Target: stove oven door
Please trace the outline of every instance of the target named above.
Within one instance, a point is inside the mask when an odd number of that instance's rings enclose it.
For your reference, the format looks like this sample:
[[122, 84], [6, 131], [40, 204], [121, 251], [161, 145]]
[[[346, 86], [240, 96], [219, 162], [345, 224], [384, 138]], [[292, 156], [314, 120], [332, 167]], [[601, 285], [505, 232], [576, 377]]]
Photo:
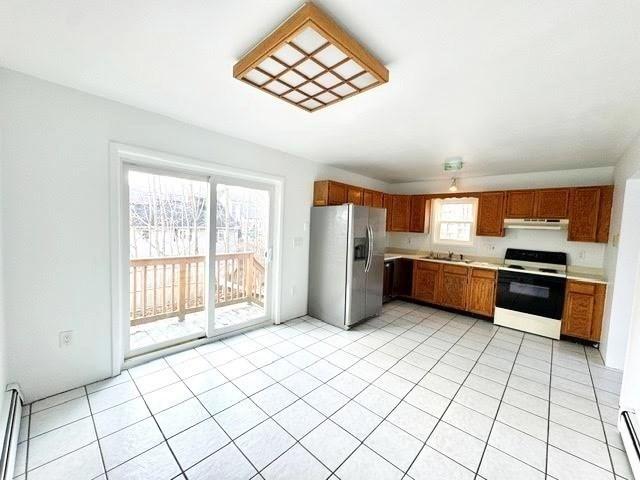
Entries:
[[496, 307], [552, 319], [561, 320], [563, 312], [565, 292], [566, 278], [560, 277], [503, 270], [498, 271], [498, 286], [496, 298]]

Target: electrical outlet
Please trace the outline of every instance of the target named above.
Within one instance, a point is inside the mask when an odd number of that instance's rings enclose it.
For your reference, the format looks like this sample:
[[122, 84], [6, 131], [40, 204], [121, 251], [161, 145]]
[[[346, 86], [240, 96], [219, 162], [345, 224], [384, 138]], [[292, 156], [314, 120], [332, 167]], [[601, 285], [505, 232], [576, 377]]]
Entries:
[[61, 348], [68, 347], [72, 344], [73, 336], [73, 332], [71, 331], [62, 331], [60, 332], [59, 333], [59, 347]]
[[293, 247], [295, 248], [299, 248], [303, 246], [303, 238], [301, 237], [295, 237], [293, 240]]
[[584, 261], [585, 260], [587, 255], [585, 250], [580, 250], [578, 256], [579, 259]]

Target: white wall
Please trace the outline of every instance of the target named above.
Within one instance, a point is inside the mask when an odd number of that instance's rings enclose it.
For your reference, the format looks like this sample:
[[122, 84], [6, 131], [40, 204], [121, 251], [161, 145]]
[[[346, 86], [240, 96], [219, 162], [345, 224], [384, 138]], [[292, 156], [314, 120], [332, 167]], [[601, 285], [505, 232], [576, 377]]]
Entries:
[[[599, 167], [595, 168], [582, 168], [566, 170], [490, 176], [459, 178], [457, 185], [460, 192], [471, 192], [528, 188], [546, 188], [572, 186], [607, 185], [613, 181], [614, 167]], [[447, 192], [450, 185], [450, 178], [441, 178], [417, 182], [388, 184], [389, 193], [405, 194], [436, 193]]]
[[431, 235], [412, 233], [388, 233], [388, 248], [394, 248], [428, 251], [448, 252], [449, 251], [474, 256], [503, 258], [507, 248], [516, 248], [566, 252], [568, 256], [568, 261], [571, 266], [575, 266], [602, 269], [604, 260], [605, 248], [604, 244], [580, 242], [570, 242], [566, 241], [567, 231], [518, 230], [507, 230], [504, 237], [475, 237], [473, 246], [450, 246], [431, 243]]
[[635, 287], [632, 293], [635, 300], [633, 305], [629, 328], [628, 341], [624, 363], [624, 371], [622, 385], [620, 395], [620, 411], [631, 408], [638, 412], [640, 408], [640, 268], [638, 268], [636, 274], [635, 283]]
[[[4, 254], [2, 235], [2, 222], [0, 222], [0, 417], [1, 419], [4, 406], [3, 404], [5, 400], [4, 390], [8, 380], [7, 369], [7, 335], [4, 296], [4, 287], [2, 269]], [[3, 130], [0, 126], [0, 206], [4, 203], [2, 184], [3, 168], [5, 159], [2, 154], [3, 134]]]
[[[428, 251], [445, 251], [449, 250], [469, 255], [502, 258], [507, 247], [568, 252], [570, 266], [577, 266], [603, 269], [606, 246], [602, 244], [575, 242], [567, 242], [567, 231], [508, 230], [504, 237], [476, 237], [472, 247], [450, 247], [432, 244], [429, 235], [410, 233], [390, 233], [388, 243], [390, 248], [398, 248]], [[600, 185], [611, 184], [613, 179], [613, 167], [602, 167], [561, 171], [464, 178], [459, 179], [458, 186], [460, 192], [470, 192], [524, 188], [546, 188], [564, 186]], [[436, 180], [389, 185], [388, 190], [393, 193], [402, 193], [406, 194], [447, 192], [449, 185], [449, 179], [436, 179]]]
[[615, 184], [610, 235], [610, 241], [606, 249], [605, 264], [607, 276], [610, 280], [605, 309], [605, 318], [602, 335], [603, 340], [602, 350], [606, 365], [617, 368], [623, 368], [634, 297], [637, 291], [635, 284], [640, 252], [640, 221], [640, 178], [640, 137], [638, 137], [617, 164], [615, 171]]
[[[111, 372], [111, 330], [109, 200], [109, 142], [114, 141], [281, 176], [285, 179], [285, 193], [282, 258], [282, 318], [287, 319], [306, 313], [307, 303], [308, 232], [304, 228], [309, 216], [314, 179], [334, 178], [376, 189], [384, 189], [384, 183], [317, 164], [277, 151], [194, 127], [171, 119], [56, 85], [0, 68], [0, 129], [4, 136], [1, 153], [4, 160], [2, 210], [4, 249], [5, 311], [10, 342], [8, 347], [10, 379], [21, 383], [28, 401], [109, 376]], [[73, 329], [75, 343], [66, 349], [58, 348], [58, 332]], [[293, 248], [294, 237], [304, 237], [304, 247]], [[291, 297], [292, 286], [297, 290]]]

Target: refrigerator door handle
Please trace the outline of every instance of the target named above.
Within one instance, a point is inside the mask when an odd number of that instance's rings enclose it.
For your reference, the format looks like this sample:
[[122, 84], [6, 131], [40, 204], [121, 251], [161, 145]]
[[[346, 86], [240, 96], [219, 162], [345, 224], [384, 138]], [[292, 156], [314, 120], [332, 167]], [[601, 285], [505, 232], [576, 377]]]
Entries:
[[374, 232], [373, 227], [369, 224], [369, 229], [370, 233], [369, 237], [370, 241], [369, 252], [369, 269], [370, 271], [373, 261], [373, 257], [374, 251], [373, 253], [374, 247]]
[[367, 225], [367, 238], [368, 242], [367, 247], [368, 252], [367, 253], [367, 259], [365, 267], [365, 273], [368, 273], [371, 267], [372, 260], [373, 256], [373, 231], [370, 225]]

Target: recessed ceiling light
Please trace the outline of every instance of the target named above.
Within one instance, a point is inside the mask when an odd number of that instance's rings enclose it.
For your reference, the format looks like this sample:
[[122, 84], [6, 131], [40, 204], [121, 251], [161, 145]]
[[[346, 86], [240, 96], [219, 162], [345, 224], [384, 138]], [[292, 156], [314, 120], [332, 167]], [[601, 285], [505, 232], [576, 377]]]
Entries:
[[234, 65], [233, 73], [234, 77], [303, 109], [311, 112], [384, 83], [388, 82], [388, 70], [330, 18], [312, 3], [305, 3], [272, 33], [250, 51]]

